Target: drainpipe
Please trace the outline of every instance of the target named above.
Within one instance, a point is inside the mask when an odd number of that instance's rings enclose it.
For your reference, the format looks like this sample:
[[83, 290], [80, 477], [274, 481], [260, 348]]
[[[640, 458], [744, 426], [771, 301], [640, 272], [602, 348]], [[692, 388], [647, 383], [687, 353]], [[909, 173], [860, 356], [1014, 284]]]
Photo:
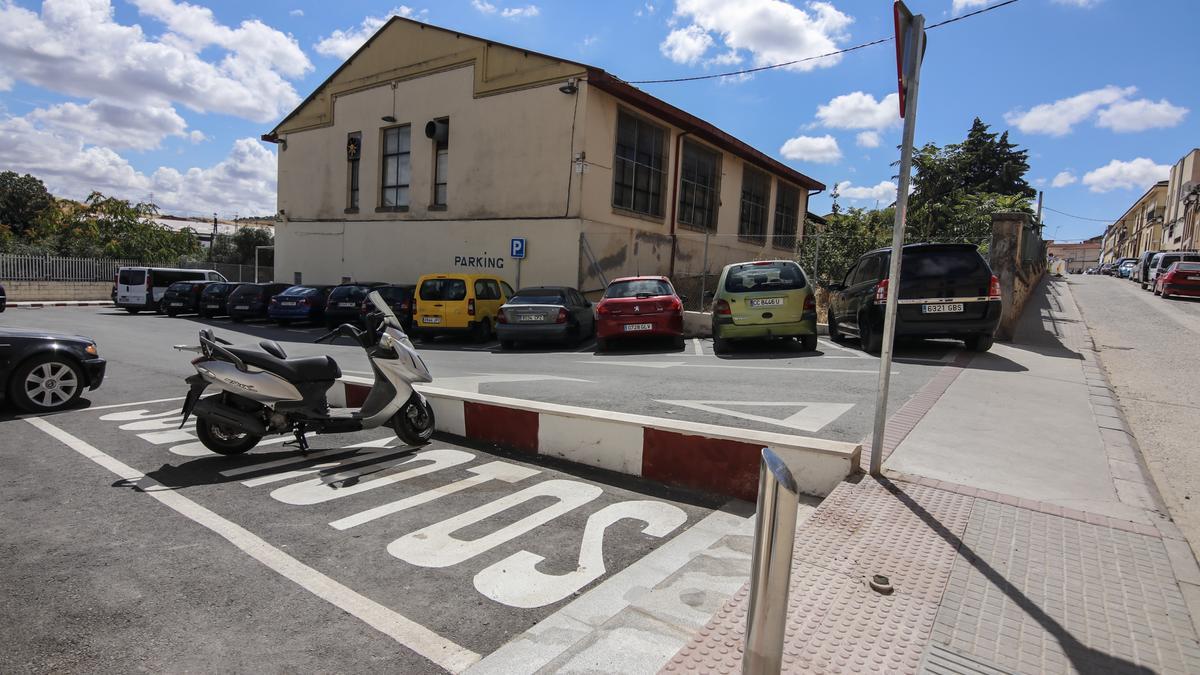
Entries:
[[[671, 248], [668, 277], [674, 280], [677, 244], [676, 225], [676, 211], [679, 187], [678, 183], [682, 141], [684, 136], [689, 135], [691, 131], [683, 131], [677, 135], [671, 186], [671, 199], [669, 221], [671, 241]], [[707, 270], [702, 270], [703, 275]]]

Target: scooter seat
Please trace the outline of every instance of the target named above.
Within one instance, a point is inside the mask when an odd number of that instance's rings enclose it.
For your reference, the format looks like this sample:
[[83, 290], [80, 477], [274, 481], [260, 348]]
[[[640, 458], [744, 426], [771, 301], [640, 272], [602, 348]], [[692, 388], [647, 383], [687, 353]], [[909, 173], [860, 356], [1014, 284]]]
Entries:
[[291, 382], [333, 381], [342, 375], [336, 362], [329, 356], [308, 357], [281, 359], [265, 352], [250, 348], [227, 347], [228, 351], [234, 354], [246, 364], [278, 375]]

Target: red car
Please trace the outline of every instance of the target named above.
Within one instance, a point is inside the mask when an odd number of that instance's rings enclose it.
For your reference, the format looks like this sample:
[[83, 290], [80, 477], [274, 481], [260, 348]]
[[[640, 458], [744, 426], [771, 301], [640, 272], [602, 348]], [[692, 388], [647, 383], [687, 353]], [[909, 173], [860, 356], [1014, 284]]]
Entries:
[[1182, 261], [1174, 263], [1163, 273], [1155, 279], [1154, 293], [1160, 295], [1164, 298], [1168, 298], [1173, 295], [1195, 297], [1200, 297], [1200, 262], [1191, 262]]
[[613, 339], [632, 337], [672, 337], [676, 348], [683, 348], [683, 303], [667, 277], [659, 276], [645, 276], [615, 279], [608, 285], [604, 296], [596, 306], [597, 320], [596, 324], [597, 346], [599, 350], [605, 350]]

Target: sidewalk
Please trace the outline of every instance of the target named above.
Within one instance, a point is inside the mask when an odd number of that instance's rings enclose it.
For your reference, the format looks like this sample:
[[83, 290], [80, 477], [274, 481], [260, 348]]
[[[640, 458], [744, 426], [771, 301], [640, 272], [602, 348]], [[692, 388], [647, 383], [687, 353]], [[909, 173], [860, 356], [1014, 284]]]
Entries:
[[[1200, 644], [1193, 618], [1200, 615], [1200, 571], [1182, 534], [1164, 514], [1097, 361], [1066, 283], [1048, 282], [1026, 311], [1014, 342], [949, 366], [892, 418], [897, 423], [885, 440], [885, 478], [842, 483], [797, 529], [784, 657], [788, 672], [968, 672], [981, 673], [1200, 672]], [[740, 667], [747, 589], [742, 587], [665, 667], [663, 671], [736, 672]], [[875, 593], [865, 581], [877, 573], [887, 576], [896, 591], [888, 596]]]

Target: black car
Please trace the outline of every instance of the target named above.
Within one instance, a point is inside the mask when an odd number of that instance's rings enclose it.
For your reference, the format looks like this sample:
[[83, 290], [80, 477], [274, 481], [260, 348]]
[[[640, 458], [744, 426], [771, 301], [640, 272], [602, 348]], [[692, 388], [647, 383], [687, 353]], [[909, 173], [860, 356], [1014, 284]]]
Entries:
[[6, 296], [6, 292], [3, 285], [0, 283], [0, 312], [5, 312], [7, 300]]
[[369, 292], [385, 284], [377, 282], [356, 282], [336, 286], [330, 292], [326, 305], [324, 315], [326, 325], [331, 328], [345, 323], [360, 324], [363, 313], [363, 306]]
[[23, 411], [34, 413], [51, 412], [62, 409], [74, 403], [86, 388], [93, 390], [99, 387], [104, 377], [106, 362], [98, 354], [95, 342], [89, 338], [28, 329], [0, 328], [0, 384], [7, 399]]
[[407, 332], [411, 331], [413, 320], [415, 285], [392, 284], [378, 287], [372, 290], [378, 291], [394, 312], [401, 323], [403, 328]]
[[172, 317], [187, 313], [199, 313], [201, 296], [206, 286], [215, 282], [203, 281], [178, 281], [170, 285], [165, 292], [160, 302], [160, 306], [167, 315]]
[[[975, 246], [968, 244], [914, 244], [903, 247], [897, 318], [895, 332], [896, 337], [954, 338], [963, 340], [968, 349], [981, 352], [990, 349], [1001, 314], [1001, 296], [999, 282]], [[831, 284], [827, 319], [830, 339], [840, 341], [849, 335], [858, 337], [864, 350], [876, 354], [881, 350], [891, 250], [887, 248], [865, 253], [846, 274], [842, 282]]]
[[206, 285], [200, 296], [198, 314], [204, 318], [209, 318], [228, 314], [227, 300], [230, 294], [238, 287], [237, 283], [214, 282]]
[[239, 322], [249, 319], [266, 319], [270, 300], [276, 295], [290, 288], [292, 284], [280, 283], [244, 283], [238, 285], [229, 295], [226, 300], [227, 313], [234, 322]]

